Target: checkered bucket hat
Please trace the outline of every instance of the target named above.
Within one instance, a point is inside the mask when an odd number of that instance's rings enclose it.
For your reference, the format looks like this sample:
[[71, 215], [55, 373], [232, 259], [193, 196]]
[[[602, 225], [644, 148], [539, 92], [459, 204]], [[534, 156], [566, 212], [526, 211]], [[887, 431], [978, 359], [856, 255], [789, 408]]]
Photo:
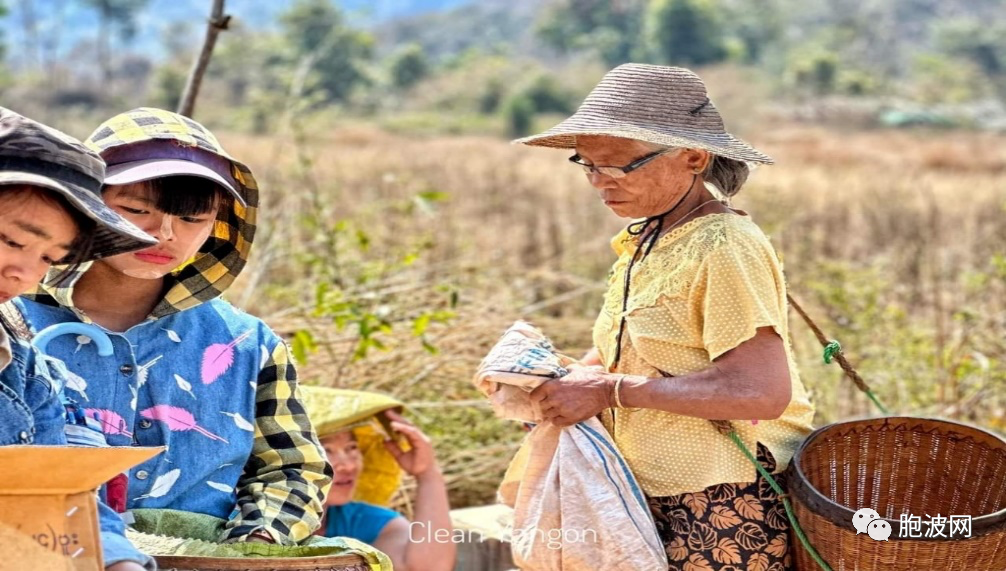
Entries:
[[[87, 146], [98, 153], [108, 164], [109, 172], [117, 179], [139, 181], [158, 176], [186, 174], [213, 179], [236, 197], [230, 209], [221, 209], [211, 236], [190, 263], [176, 271], [171, 288], [152, 312], [153, 316], [160, 317], [195, 306], [218, 297], [229, 288], [245, 266], [255, 237], [259, 197], [258, 185], [250, 169], [227, 153], [212, 132], [196, 121], [176, 113], [156, 108], [137, 108], [110, 118], [99, 126], [86, 141]], [[67, 299], [69, 292], [57, 293], [57, 299]], [[190, 165], [186, 169], [178, 170], [178, 165]], [[75, 278], [66, 279], [67, 284], [75, 283]], [[165, 165], [166, 169], [157, 173], [157, 168]]]

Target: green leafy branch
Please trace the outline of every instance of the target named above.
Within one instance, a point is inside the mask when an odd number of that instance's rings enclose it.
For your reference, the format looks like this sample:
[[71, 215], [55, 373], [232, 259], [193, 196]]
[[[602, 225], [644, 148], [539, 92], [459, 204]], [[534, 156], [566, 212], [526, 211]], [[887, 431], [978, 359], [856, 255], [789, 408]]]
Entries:
[[[447, 324], [454, 316], [459, 297], [458, 289], [447, 283], [433, 283], [407, 279], [422, 255], [433, 247], [432, 239], [421, 238], [378, 256], [372, 249], [375, 240], [365, 229], [347, 220], [340, 220], [328, 226], [322, 222], [324, 209], [318, 208], [306, 217], [303, 227], [312, 234], [309, 244], [299, 256], [299, 261], [309, 268], [316, 284], [311, 317], [327, 319], [338, 331], [350, 331], [355, 334], [355, 341], [344, 362], [361, 360], [372, 350], [389, 351], [388, 338], [398, 326], [405, 325], [426, 351], [436, 354], [437, 350], [429, 335], [431, 324]], [[448, 194], [428, 189], [407, 200], [394, 203], [388, 207], [408, 214], [435, 216], [437, 204], [448, 199]], [[311, 328], [301, 328], [295, 332], [291, 343], [294, 356], [299, 362], [306, 362], [322, 345]], [[428, 300], [425, 306], [416, 304], [417, 299]]]

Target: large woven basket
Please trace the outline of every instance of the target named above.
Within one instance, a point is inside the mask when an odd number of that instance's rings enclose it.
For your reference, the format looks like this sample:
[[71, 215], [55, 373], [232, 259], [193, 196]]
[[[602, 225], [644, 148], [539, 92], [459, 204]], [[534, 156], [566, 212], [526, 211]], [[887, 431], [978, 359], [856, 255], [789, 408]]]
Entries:
[[294, 558], [231, 558], [184, 556], [155, 556], [160, 571], [370, 571], [371, 567], [359, 555], [339, 555], [333, 556]]
[[[932, 419], [894, 417], [837, 423], [818, 429], [800, 446], [789, 468], [788, 480], [795, 513], [810, 542], [834, 571], [1006, 571], [1006, 441], [990, 432], [958, 423]], [[928, 532], [930, 517], [971, 516], [971, 538], [962, 538], [960, 530], [953, 538], [916, 538], [901, 526], [902, 514], [921, 517], [923, 536]], [[875, 509], [892, 528], [889, 541], [874, 540], [866, 533], [858, 534], [852, 524], [854, 512], [863, 508]], [[820, 569], [794, 536], [795, 560], [797, 571], [815, 571]], [[942, 530], [949, 535], [949, 525]]]

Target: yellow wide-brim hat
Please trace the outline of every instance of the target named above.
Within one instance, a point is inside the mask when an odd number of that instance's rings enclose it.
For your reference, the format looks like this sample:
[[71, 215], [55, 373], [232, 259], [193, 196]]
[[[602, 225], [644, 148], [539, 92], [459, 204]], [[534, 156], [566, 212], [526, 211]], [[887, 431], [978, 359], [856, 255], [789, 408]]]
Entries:
[[363, 466], [354, 495], [355, 500], [386, 507], [400, 485], [402, 471], [395, 459], [383, 444], [390, 434], [389, 424], [381, 413], [387, 410], [401, 411], [405, 404], [390, 396], [373, 392], [312, 386], [301, 386], [301, 392], [306, 410], [320, 439], [341, 432], [352, 430], [357, 440], [363, 459]]

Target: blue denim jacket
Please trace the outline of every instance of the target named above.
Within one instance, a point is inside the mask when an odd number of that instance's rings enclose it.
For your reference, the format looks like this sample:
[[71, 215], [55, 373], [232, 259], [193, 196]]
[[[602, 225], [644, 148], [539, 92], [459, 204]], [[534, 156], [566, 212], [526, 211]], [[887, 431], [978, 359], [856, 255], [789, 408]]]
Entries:
[[[329, 483], [323, 452], [305, 416], [285, 344], [265, 323], [218, 298], [156, 319], [149, 319], [121, 332], [106, 331], [113, 348], [113, 355], [102, 358], [89, 338], [66, 335], [52, 339], [45, 351], [64, 362], [70, 373], [65, 393], [79, 403], [87, 416], [98, 419], [110, 446], [165, 446], [167, 451], [129, 470], [127, 502], [128, 509], [161, 508], [200, 513], [228, 520], [225, 539], [242, 536], [256, 530], [272, 529], [281, 538], [308, 534], [316, 528], [321, 505], [320, 485]], [[25, 300], [26, 315], [36, 329], [81, 319], [71, 308]]]
[[[63, 380], [59, 372], [60, 367], [40, 356], [34, 348], [7, 331], [5, 327], [0, 327], [0, 410], [0, 445], [66, 445], [65, 426], [65, 410], [60, 399]], [[135, 561], [152, 570], [156, 568], [152, 558], [141, 553], [126, 539], [124, 525], [120, 517], [103, 503], [99, 503], [99, 519], [105, 564], [109, 565], [122, 561]], [[23, 309], [20, 300], [11, 301], [19, 311]]]

